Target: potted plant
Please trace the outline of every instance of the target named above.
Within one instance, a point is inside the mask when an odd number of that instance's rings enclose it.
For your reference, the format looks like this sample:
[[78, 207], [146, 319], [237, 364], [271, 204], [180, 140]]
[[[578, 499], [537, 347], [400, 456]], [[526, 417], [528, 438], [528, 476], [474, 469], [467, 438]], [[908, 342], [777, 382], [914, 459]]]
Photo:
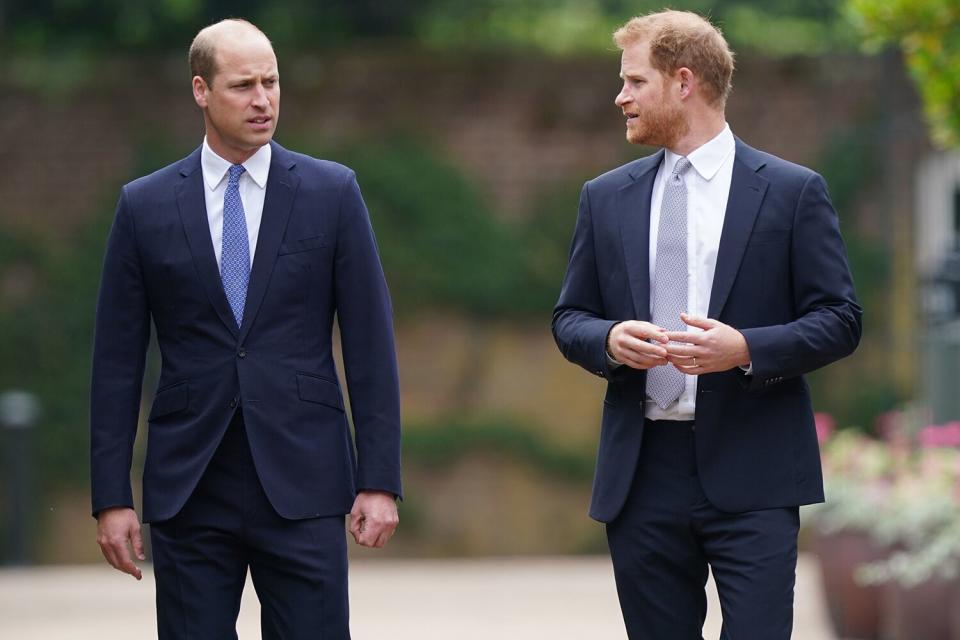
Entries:
[[859, 566], [887, 557], [883, 546], [876, 541], [873, 534], [877, 521], [877, 513], [884, 507], [890, 488], [894, 458], [887, 443], [869, 437], [855, 430], [845, 430], [833, 434], [832, 421], [826, 416], [817, 414], [818, 435], [821, 440], [825, 481], [826, 502], [804, 508], [804, 519], [812, 533], [814, 549], [818, 557], [828, 612], [833, 628], [839, 637], [861, 640], [876, 640], [880, 639], [882, 595], [881, 587], [861, 585], [855, 578]]
[[859, 582], [870, 585], [887, 585], [883, 595], [884, 611], [882, 624], [884, 637], [897, 639], [960, 640], [960, 616], [954, 614], [957, 578], [960, 573], [960, 502], [957, 490], [960, 479], [960, 456], [956, 447], [960, 444], [960, 422], [946, 425], [925, 427], [918, 435], [919, 449], [912, 453], [908, 464], [897, 467], [887, 500], [878, 510], [873, 534], [876, 539], [886, 544], [891, 551], [888, 557], [868, 563], [858, 570], [856, 577]]

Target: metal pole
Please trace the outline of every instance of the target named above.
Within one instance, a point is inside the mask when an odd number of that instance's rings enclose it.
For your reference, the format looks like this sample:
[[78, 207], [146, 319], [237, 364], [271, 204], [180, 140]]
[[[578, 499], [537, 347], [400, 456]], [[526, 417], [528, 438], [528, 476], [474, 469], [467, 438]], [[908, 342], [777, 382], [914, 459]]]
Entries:
[[30, 540], [32, 517], [35, 512], [35, 495], [33, 483], [33, 471], [35, 467], [33, 447], [33, 430], [39, 416], [39, 404], [34, 394], [19, 390], [7, 390], [0, 393], [0, 424], [5, 442], [5, 469], [7, 492], [7, 512], [5, 519], [7, 526], [5, 550], [1, 555], [4, 564], [17, 565], [27, 564], [30, 559]]

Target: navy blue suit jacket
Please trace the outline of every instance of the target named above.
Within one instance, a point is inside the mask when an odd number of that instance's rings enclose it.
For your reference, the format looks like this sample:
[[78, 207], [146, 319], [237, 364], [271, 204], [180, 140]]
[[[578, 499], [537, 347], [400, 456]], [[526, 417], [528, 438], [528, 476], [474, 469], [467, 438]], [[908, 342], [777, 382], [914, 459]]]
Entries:
[[[748, 344], [753, 365], [752, 377], [738, 369], [699, 376], [696, 403], [696, 453], [703, 491], [716, 508], [730, 513], [823, 501], [822, 477], [809, 390], [802, 375], [852, 353], [860, 340], [862, 311], [857, 303], [836, 216], [823, 179], [810, 170], [749, 147], [738, 139], [728, 202], [707, 315], [740, 330]], [[590, 514], [607, 523], [619, 514], [631, 486], [643, 434], [646, 372], [625, 367], [609, 368], [605, 350], [607, 333], [618, 320], [649, 320], [649, 226], [652, 189], [663, 151], [616, 169], [586, 183], [582, 192], [568, 269], [553, 317], [552, 332], [565, 358], [608, 380]]]
[[[242, 409], [252, 453], [263, 488], [279, 515], [293, 519], [349, 513], [357, 490], [369, 489], [401, 494], [399, 391], [390, 301], [367, 212], [353, 172], [344, 166], [290, 152], [272, 142], [272, 158], [242, 326], [237, 327], [222, 287], [206, 214], [199, 149], [183, 160], [123, 187], [107, 247], [97, 313], [92, 372], [91, 431], [92, 504], [94, 513], [111, 506], [133, 506], [129, 473], [140, 407], [145, 356], [152, 319], [162, 359], [160, 378], [148, 420], [148, 441], [143, 481], [143, 520], [150, 523], [176, 516], [196, 485], [238, 406]], [[356, 440], [351, 437], [334, 360], [331, 333], [335, 314], [339, 325]]]

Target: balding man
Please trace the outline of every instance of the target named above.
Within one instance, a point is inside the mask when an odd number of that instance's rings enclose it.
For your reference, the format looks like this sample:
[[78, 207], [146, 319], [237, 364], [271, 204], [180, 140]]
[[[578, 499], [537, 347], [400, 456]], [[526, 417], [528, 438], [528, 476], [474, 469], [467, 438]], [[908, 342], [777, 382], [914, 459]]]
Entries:
[[[248, 568], [261, 603], [264, 639], [349, 638], [344, 516], [350, 512], [350, 531], [360, 546], [383, 547], [399, 521], [394, 500], [401, 495], [398, 376], [389, 297], [368, 216], [353, 172], [340, 165], [290, 152], [272, 141], [279, 113], [280, 87], [277, 61], [268, 38], [248, 21], [226, 20], [200, 31], [189, 50], [193, 95], [204, 116], [206, 135], [202, 145], [186, 158], [123, 187], [107, 247], [97, 313], [92, 375], [91, 420], [92, 509], [98, 523], [98, 543], [111, 566], [141, 579], [133, 557], [144, 560], [139, 521], [133, 509], [130, 470], [151, 320], [155, 327], [162, 360], [160, 379], [149, 415], [142, 516], [151, 526], [160, 640], [236, 638], [236, 620]], [[339, 325], [356, 442], [351, 436], [334, 361], [331, 332], [335, 314]]]

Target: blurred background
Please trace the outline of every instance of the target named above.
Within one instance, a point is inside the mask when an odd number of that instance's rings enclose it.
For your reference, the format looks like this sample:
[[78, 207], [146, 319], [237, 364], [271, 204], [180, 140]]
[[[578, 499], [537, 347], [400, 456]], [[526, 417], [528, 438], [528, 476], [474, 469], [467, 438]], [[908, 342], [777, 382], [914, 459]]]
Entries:
[[[663, 8], [661, 2], [612, 0], [233, 1], [207, 0], [16, 0], [0, 5], [0, 44], [5, 72], [0, 77], [0, 391], [0, 563], [7, 565], [100, 562], [88, 499], [87, 414], [92, 325], [103, 250], [120, 185], [185, 156], [203, 140], [202, 118], [190, 95], [186, 50], [198, 28], [224, 17], [245, 16], [274, 41], [282, 75], [283, 107], [276, 139], [288, 148], [344, 163], [356, 170], [374, 225], [394, 300], [403, 393], [405, 489], [401, 530], [385, 553], [405, 557], [589, 554], [606, 552], [603, 530], [586, 517], [604, 383], [561, 359], [549, 332], [550, 317], [563, 275], [582, 182], [652, 150], [626, 144], [615, 99], [620, 61], [609, 34], [632, 15]], [[957, 520], [955, 481], [960, 466], [948, 458], [960, 439], [960, 360], [960, 0], [685, 0], [672, 5], [712, 16], [738, 56], [727, 121], [746, 142], [824, 174], [840, 218], [865, 319], [864, 339], [856, 355], [810, 376], [824, 439], [830, 487], [855, 487], [881, 497], [872, 503], [850, 488], [848, 501], [811, 513], [805, 547], [841, 533], [863, 533], [858, 550], [874, 542], [921, 554]], [[935, 481], [913, 490], [936, 496], [948, 516], [921, 524], [882, 509], [901, 485], [929, 472], [935, 454]], [[876, 521], [914, 522], [875, 542]], [[155, 352], [148, 367], [144, 403], [151, 400], [159, 364]], [[895, 582], [898, 575], [881, 559], [872, 574], [875, 582]], [[876, 445], [881, 451], [864, 463], [861, 453]], [[936, 566], [960, 554], [950, 546]], [[903, 504], [927, 503], [907, 491]], [[868, 514], [849, 515], [866, 503]]]

